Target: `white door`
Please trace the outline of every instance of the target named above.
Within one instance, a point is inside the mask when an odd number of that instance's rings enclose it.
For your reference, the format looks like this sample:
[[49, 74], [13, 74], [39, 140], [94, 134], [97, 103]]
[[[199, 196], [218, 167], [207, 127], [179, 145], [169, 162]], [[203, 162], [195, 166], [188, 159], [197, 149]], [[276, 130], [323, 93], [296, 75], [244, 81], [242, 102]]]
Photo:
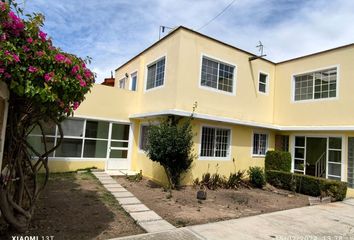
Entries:
[[111, 123], [110, 126], [110, 139], [108, 149], [107, 170], [125, 170], [129, 169], [128, 160], [128, 153], [129, 137], [130, 125], [126, 124], [121, 124]]

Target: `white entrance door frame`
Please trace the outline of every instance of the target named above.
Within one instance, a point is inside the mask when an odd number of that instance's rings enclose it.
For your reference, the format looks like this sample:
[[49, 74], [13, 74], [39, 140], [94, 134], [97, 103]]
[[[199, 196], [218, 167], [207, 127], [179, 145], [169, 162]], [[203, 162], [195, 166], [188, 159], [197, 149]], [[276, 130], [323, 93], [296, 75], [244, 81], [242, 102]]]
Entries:
[[304, 174], [306, 174], [306, 138], [326, 138], [327, 140], [326, 153], [326, 180], [328, 177], [328, 168], [329, 146], [329, 138], [333, 137], [334, 138], [340, 138], [342, 139], [341, 154], [341, 181], [346, 181], [346, 174], [345, 169], [346, 163], [345, 165], [346, 151], [347, 139], [344, 134], [326, 134], [320, 133], [318, 134], [314, 133], [308, 134], [310, 133], [298, 133], [294, 134], [290, 134], [290, 151], [292, 156], [291, 171], [292, 172], [294, 172], [295, 168], [295, 137], [305, 137], [305, 147], [304, 152], [305, 156], [304, 165], [305, 169], [304, 170]]

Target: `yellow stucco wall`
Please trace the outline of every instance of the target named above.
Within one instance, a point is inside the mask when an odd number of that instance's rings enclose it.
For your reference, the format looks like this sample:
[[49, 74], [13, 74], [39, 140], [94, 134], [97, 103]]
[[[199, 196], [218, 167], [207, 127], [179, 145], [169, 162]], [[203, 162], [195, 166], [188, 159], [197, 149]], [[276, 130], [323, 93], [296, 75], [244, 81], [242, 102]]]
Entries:
[[[274, 105], [274, 121], [276, 124], [283, 125], [297, 126], [306, 125], [310, 126], [315, 125], [353, 125], [354, 113], [354, 109], [352, 105], [354, 101], [354, 96], [353, 92], [354, 86], [354, 70], [353, 66], [354, 58], [354, 46], [350, 46], [341, 49], [311, 56], [292, 61], [279, 64], [276, 65], [276, 79]], [[301, 101], [293, 102], [291, 98], [293, 90], [292, 87], [293, 75], [306, 72], [310, 72], [316, 70], [326, 69], [332, 66], [338, 66], [337, 85], [339, 89], [337, 99], [323, 99], [311, 101]]]
[[79, 169], [91, 168], [95, 168], [103, 170], [105, 169], [105, 161], [101, 160], [96, 160], [90, 161], [82, 159], [83, 160], [70, 160], [50, 159], [48, 162], [50, 172], [62, 172], [75, 171]]
[[[269, 150], [274, 148], [274, 133], [268, 130], [248, 127], [237, 125], [233, 125], [213, 122], [209, 121], [193, 120], [192, 124], [195, 135], [193, 140], [195, 153], [199, 156], [200, 150], [201, 128], [203, 126], [208, 126], [226, 128], [231, 129], [231, 147], [230, 158], [227, 160], [220, 160], [216, 159], [208, 160], [203, 160], [196, 158], [193, 163], [191, 169], [182, 182], [184, 184], [192, 184], [192, 181], [196, 178], [201, 179], [202, 175], [207, 172], [214, 173], [217, 171], [222, 175], [228, 176], [232, 172], [240, 170], [246, 170], [251, 166], [257, 166], [264, 167], [264, 157], [253, 157], [251, 153], [252, 149], [252, 142], [253, 132], [268, 134], [269, 144]], [[136, 171], [143, 170], [143, 175], [161, 183], [166, 183], [167, 181], [163, 168], [158, 164], [147, 158], [145, 153], [138, 148], [140, 136], [140, 128], [141, 124], [146, 124], [146, 122], [134, 121], [134, 148], [132, 154], [132, 169]]]

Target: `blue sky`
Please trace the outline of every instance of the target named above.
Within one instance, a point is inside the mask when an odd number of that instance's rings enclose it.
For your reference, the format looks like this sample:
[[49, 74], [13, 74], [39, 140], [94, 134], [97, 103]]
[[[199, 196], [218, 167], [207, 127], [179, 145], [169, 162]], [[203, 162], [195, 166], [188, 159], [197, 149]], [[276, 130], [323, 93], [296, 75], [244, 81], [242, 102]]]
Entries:
[[[60, 47], [64, 50], [78, 55], [82, 57], [89, 56], [93, 58], [91, 67], [98, 75], [97, 82], [101, 82], [105, 77], [109, 77], [111, 71], [153, 43], [158, 40], [159, 25], [164, 25], [174, 27], [181, 25], [196, 30], [202, 26], [221, 11], [232, 0], [74, 0], [26, 0], [24, 6], [25, 12], [42, 12], [46, 17], [44, 30], [53, 38], [55, 45]], [[203, 33], [251, 52], [257, 53], [256, 45], [260, 39], [263, 43], [268, 60], [279, 61], [354, 42], [354, 0], [236, 0], [228, 10], [207, 26], [199, 31]]]

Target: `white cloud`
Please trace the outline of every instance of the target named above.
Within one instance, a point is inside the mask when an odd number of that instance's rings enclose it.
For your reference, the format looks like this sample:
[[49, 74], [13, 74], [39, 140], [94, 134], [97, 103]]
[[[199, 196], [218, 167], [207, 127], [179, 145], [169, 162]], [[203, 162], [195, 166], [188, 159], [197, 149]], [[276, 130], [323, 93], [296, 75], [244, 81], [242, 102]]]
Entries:
[[[88, 55], [93, 58], [92, 67], [98, 74], [98, 82], [102, 81], [104, 77], [109, 77], [111, 71], [156, 41], [158, 37], [159, 25], [174, 26], [184, 25], [190, 28], [197, 29], [221, 11], [232, 0], [144, 0], [136, 1], [122, 0], [118, 1], [104, 0], [99, 1], [91, 0], [79, 0], [75, 1], [65, 0], [38, 0], [26, 2], [26, 12], [39, 11], [46, 15], [46, 22], [45, 29], [53, 38], [55, 43], [64, 49], [84, 57]], [[257, 53], [256, 45], [260, 39], [265, 46], [265, 52], [270, 60], [279, 61], [354, 42], [354, 29], [351, 25], [354, 21], [354, 0], [334, 0], [330, 1], [320, 0], [307, 1], [289, 0], [284, 1], [272, 0], [237, 0], [234, 4], [221, 16], [200, 31], [201, 32], [251, 52]]]

